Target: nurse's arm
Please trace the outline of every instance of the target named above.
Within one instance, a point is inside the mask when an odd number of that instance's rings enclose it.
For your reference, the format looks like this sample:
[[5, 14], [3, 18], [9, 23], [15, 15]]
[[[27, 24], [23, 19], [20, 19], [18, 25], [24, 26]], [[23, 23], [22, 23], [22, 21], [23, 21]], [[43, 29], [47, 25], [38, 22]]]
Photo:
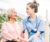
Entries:
[[28, 40], [29, 41], [34, 37], [38, 37], [40, 35], [40, 31], [37, 31], [37, 33], [31, 36]]
[[38, 32], [32, 36], [38, 37], [40, 35], [40, 31], [36, 31]]
[[29, 38], [38, 37], [40, 35], [40, 31], [36, 31], [38, 32], [36, 33]]

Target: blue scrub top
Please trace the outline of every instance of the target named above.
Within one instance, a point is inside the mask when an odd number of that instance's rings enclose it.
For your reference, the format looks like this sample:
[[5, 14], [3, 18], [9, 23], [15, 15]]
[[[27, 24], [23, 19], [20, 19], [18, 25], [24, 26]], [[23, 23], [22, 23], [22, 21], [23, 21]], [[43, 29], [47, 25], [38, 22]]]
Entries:
[[38, 31], [40, 31], [40, 33], [39, 38], [42, 39], [42, 35], [44, 32], [44, 27], [45, 29], [43, 20], [38, 17], [36, 17], [32, 22], [31, 20], [29, 16], [27, 18], [23, 20], [23, 34], [26, 28], [28, 31], [29, 37], [27, 38], [29, 38], [33, 35]]

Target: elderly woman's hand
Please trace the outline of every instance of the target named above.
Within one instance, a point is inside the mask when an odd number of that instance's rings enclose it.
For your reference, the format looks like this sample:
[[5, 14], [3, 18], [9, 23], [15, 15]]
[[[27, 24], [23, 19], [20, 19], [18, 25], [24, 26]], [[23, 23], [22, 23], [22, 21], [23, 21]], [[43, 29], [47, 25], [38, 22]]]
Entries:
[[20, 42], [20, 39], [14, 39], [11, 41], [15, 41]]

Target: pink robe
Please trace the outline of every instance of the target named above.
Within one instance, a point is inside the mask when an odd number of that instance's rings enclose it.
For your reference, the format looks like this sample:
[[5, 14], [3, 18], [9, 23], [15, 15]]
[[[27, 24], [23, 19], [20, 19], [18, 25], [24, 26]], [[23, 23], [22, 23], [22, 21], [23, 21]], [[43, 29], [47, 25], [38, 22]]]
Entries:
[[6, 22], [4, 22], [2, 25], [2, 29], [1, 33], [3, 38], [2, 37], [3, 42], [5, 42], [7, 40], [13, 40], [15, 37], [16, 41], [20, 35], [21, 38], [23, 38], [22, 28], [20, 24], [18, 22], [14, 24], [16, 25]]

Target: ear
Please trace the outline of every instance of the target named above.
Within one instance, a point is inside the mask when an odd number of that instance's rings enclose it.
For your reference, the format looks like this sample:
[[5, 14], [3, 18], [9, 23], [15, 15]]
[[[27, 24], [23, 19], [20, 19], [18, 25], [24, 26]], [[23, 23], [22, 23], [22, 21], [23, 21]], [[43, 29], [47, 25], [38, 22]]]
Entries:
[[35, 8], [34, 8], [31, 10], [35, 11]]

